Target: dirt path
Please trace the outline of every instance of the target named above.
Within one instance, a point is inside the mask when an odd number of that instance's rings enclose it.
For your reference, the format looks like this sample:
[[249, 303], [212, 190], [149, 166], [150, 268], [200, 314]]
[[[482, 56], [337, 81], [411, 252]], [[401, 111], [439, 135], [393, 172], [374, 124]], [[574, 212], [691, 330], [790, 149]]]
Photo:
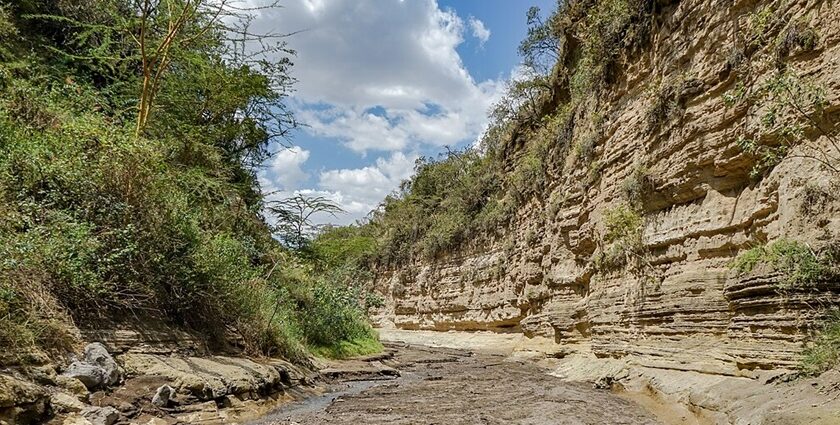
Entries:
[[332, 424], [360, 425], [365, 424], [412, 425], [453, 424], [654, 424], [658, 423], [640, 407], [607, 391], [593, 389], [590, 384], [570, 383], [546, 374], [532, 363], [511, 361], [502, 356], [474, 353], [464, 350], [391, 344], [393, 357], [381, 362], [400, 371], [400, 377], [373, 381], [352, 374], [344, 376], [334, 392], [325, 396], [288, 406], [255, 423], [260, 425], [287, 424], [309, 425]]

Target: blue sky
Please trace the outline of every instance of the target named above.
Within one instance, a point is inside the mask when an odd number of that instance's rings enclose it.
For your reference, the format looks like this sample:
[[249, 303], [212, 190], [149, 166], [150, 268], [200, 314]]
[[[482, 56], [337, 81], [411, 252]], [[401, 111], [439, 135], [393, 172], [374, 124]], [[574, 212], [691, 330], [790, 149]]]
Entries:
[[293, 135], [291, 148], [282, 150], [266, 164], [260, 176], [264, 191], [276, 191], [275, 198], [300, 193], [325, 196], [338, 202], [348, 213], [337, 218], [321, 217], [321, 221], [345, 224], [362, 218], [403, 180], [411, 175], [415, 158], [421, 155], [435, 156], [447, 146], [458, 147], [472, 143], [484, 129], [487, 109], [503, 92], [505, 83], [520, 61], [516, 49], [526, 30], [525, 15], [529, 7], [536, 5], [547, 12], [553, 9], [557, 0], [284, 0], [282, 9], [263, 12], [255, 24], [256, 30], [289, 32], [302, 31], [288, 39], [290, 47], [298, 51], [293, 72], [298, 81], [292, 104], [300, 121], [308, 125]]

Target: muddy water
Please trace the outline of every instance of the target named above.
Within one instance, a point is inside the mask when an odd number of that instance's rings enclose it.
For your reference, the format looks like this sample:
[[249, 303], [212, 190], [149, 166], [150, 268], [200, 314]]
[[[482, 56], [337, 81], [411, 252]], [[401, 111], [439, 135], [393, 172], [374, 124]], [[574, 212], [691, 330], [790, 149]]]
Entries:
[[657, 424], [656, 420], [640, 407], [607, 391], [593, 389], [591, 385], [567, 382], [548, 375], [531, 363], [510, 361], [503, 356], [473, 353], [463, 350], [403, 345], [396, 347], [395, 356], [386, 362], [401, 371], [401, 377], [389, 380], [340, 382], [336, 391], [283, 408], [254, 423], [259, 425], [286, 424], [312, 425], [329, 424], [361, 425], [367, 424], [409, 425], [430, 424], [599, 424]]

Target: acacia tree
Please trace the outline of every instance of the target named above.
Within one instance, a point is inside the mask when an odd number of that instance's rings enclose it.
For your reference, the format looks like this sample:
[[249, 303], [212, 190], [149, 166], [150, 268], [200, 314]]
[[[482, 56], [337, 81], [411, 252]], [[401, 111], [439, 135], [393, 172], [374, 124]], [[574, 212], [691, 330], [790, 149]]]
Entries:
[[266, 210], [275, 217], [277, 221], [274, 230], [283, 243], [291, 248], [299, 250], [305, 248], [310, 237], [315, 232], [316, 228], [311, 219], [317, 214], [327, 214], [334, 217], [345, 211], [333, 201], [321, 196], [308, 196], [300, 194], [287, 198], [269, 202]]
[[[257, 34], [248, 30], [256, 11], [276, 7], [276, 2], [254, 7], [231, 0], [131, 0], [138, 16], [127, 26], [139, 50], [142, 79], [137, 111], [136, 134], [141, 135], [147, 126], [161, 83], [173, 62], [177, 60], [179, 51], [187, 50], [195, 44], [200, 43], [203, 37], [219, 37], [232, 47], [229, 60], [264, 67], [274, 63], [260, 59], [275, 52], [292, 53], [283, 43], [274, 43], [277, 39], [287, 36], [283, 34]], [[291, 114], [284, 113], [284, 119], [291, 120]]]

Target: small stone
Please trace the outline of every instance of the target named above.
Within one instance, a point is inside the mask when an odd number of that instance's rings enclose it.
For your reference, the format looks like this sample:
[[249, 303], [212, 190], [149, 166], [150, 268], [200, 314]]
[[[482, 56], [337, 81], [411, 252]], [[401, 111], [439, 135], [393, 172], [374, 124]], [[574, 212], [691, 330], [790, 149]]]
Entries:
[[593, 385], [595, 389], [611, 389], [613, 384], [615, 380], [613, 376], [607, 375], [601, 377], [597, 379]]
[[63, 392], [57, 392], [51, 396], [50, 403], [54, 410], [59, 413], [64, 413], [79, 412], [86, 408], [85, 404], [78, 400], [77, 396]]
[[155, 394], [152, 399], [152, 404], [158, 407], [166, 407], [169, 405], [170, 399], [174, 392], [173, 388], [168, 385], [163, 385], [157, 389]]
[[64, 375], [58, 375], [55, 380], [58, 387], [63, 389], [75, 395], [78, 399], [83, 401], [88, 398], [89, 392], [87, 388], [81, 381], [76, 378]]
[[81, 412], [83, 417], [94, 425], [113, 425], [120, 417], [119, 411], [112, 407], [88, 407]]

